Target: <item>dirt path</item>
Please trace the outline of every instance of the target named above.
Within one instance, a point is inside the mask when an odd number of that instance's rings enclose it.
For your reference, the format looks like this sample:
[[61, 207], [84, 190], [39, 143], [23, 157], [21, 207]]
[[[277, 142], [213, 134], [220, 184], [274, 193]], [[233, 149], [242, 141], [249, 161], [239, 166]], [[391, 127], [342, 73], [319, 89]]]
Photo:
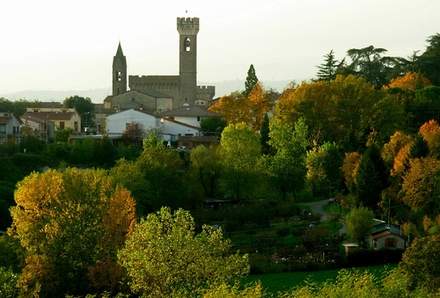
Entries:
[[[307, 203], [302, 203], [299, 205], [303, 205], [308, 206], [312, 209], [313, 213], [321, 214], [322, 217], [321, 218], [322, 221], [328, 220], [330, 217], [330, 215], [324, 211], [324, 206], [328, 204], [328, 200], [321, 200], [323, 201], [319, 201]], [[343, 225], [339, 232], [341, 235], [346, 233], [346, 229], [345, 222], [344, 220], [340, 219], [340, 221]]]
[[330, 217], [330, 215], [324, 211], [324, 206], [328, 204], [328, 200], [321, 200], [323, 201], [319, 201], [307, 203], [300, 203], [300, 205], [310, 206], [313, 212], [314, 213], [321, 214], [321, 220], [328, 220]]

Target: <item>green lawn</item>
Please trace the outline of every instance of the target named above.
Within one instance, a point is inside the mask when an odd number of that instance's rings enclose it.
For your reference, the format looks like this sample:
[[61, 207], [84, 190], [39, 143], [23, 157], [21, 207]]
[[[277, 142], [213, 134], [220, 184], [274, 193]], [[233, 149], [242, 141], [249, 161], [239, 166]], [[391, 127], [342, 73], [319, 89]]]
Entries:
[[[304, 286], [307, 280], [319, 283], [335, 280], [341, 268], [336, 270], [332, 270], [305, 272], [293, 272], [279, 273], [255, 275], [249, 275], [243, 279], [243, 283], [250, 283], [260, 281], [265, 289], [269, 292], [275, 294], [281, 291], [286, 291], [297, 286]], [[393, 265], [381, 266], [376, 266], [357, 268], [359, 270], [367, 270], [379, 278], [383, 275], [384, 271], [388, 271], [395, 268], [398, 264], [391, 264]]]

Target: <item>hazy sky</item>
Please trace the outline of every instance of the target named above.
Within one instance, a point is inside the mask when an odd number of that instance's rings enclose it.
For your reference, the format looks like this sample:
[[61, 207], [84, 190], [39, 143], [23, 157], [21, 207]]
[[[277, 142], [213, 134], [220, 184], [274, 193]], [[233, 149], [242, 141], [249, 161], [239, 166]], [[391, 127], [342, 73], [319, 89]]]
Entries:
[[324, 56], [333, 49], [338, 60], [342, 59], [349, 48], [361, 48], [371, 45], [387, 49], [390, 56], [410, 56], [415, 51], [423, 52], [426, 48], [426, 39], [440, 31], [440, 0], [224, 0], [220, 1], [204, 0], [180, 0], [140, 1], [136, 0], [114, 1], [77, 0], [73, 1], [26, 0], [22, 1], [2, 1], [0, 23], [1, 36], [0, 57], [0, 94], [29, 90], [80, 90], [111, 87], [111, 72], [112, 60], [120, 40], [128, 65], [128, 75], [178, 75], [178, 33], [176, 29], [176, 17], [200, 17], [200, 30], [198, 36], [198, 81], [204, 83], [245, 79], [250, 64], [254, 64], [258, 78], [263, 82], [276, 80], [299, 81], [316, 76], [316, 66], [324, 62]]

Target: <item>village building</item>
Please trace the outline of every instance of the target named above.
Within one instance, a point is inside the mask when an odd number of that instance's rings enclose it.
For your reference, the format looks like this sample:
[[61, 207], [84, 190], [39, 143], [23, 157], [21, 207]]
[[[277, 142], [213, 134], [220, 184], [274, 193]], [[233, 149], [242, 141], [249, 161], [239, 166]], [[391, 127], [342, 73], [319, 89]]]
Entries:
[[0, 112], [0, 145], [12, 144], [18, 144], [20, 140], [21, 134], [20, 129], [22, 124], [20, 118], [13, 113], [5, 112]]
[[371, 241], [371, 247], [376, 250], [387, 248], [391, 248], [404, 249], [407, 247], [407, 242], [404, 236], [402, 231], [401, 226], [384, 222], [380, 222], [374, 226], [373, 230], [370, 237]]
[[[105, 109], [115, 109], [120, 110], [138, 107], [153, 113], [169, 110], [181, 106], [186, 103], [192, 105], [200, 105], [205, 106], [215, 95], [215, 86], [197, 86], [197, 35], [199, 31], [199, 18], [177, 18], [177, 30], [179, 34], [179, 41], [178, 45], [179, 53], [179, 75], [127, 75], [127, 61], [126, 57], [123, 53], [121, 43], [119, 43], [116, 54], [113, 58], [112, 73], [112, 94], [105, 99]], [[134, 89], [136, 93], [132, 92]], [[126, 88], [129, 87], [130, 91]]]
[[76, 109], [72, 108], [39, 107], [27, 108], [26, 112], [20, 117], [24, 126], [32, 130], [34, 134], [42, 140], [48, 142], [52, 138], [54, 138], [55, 130], [72, 129], [73, 133], [81, 134], [81, 118]]

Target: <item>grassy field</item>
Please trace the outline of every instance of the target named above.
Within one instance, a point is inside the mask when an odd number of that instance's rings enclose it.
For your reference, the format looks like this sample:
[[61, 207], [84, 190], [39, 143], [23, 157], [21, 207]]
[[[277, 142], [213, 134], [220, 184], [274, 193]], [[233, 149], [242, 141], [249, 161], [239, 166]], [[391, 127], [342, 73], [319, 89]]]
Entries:
[[[244, 278], [243, 283], [250, 283], [260, 281], [265, 289], [269, 292], [275, 294], [281, 291], [286, 291], [295, 287], [305, 285], [307, 280], [319, 283], [322, 283], [328, 281], [334, 281], [341, 269], [335, 270], [318, 271], [306, 272], [292, 272], [268, 274], [254, 275], [250, 275]], [[357, 268], [358, 271], [367, 270], [379, 278], [386, 272], [397, 267], [397, 263], [393, 265], [381, 266], [376, 266]]]

